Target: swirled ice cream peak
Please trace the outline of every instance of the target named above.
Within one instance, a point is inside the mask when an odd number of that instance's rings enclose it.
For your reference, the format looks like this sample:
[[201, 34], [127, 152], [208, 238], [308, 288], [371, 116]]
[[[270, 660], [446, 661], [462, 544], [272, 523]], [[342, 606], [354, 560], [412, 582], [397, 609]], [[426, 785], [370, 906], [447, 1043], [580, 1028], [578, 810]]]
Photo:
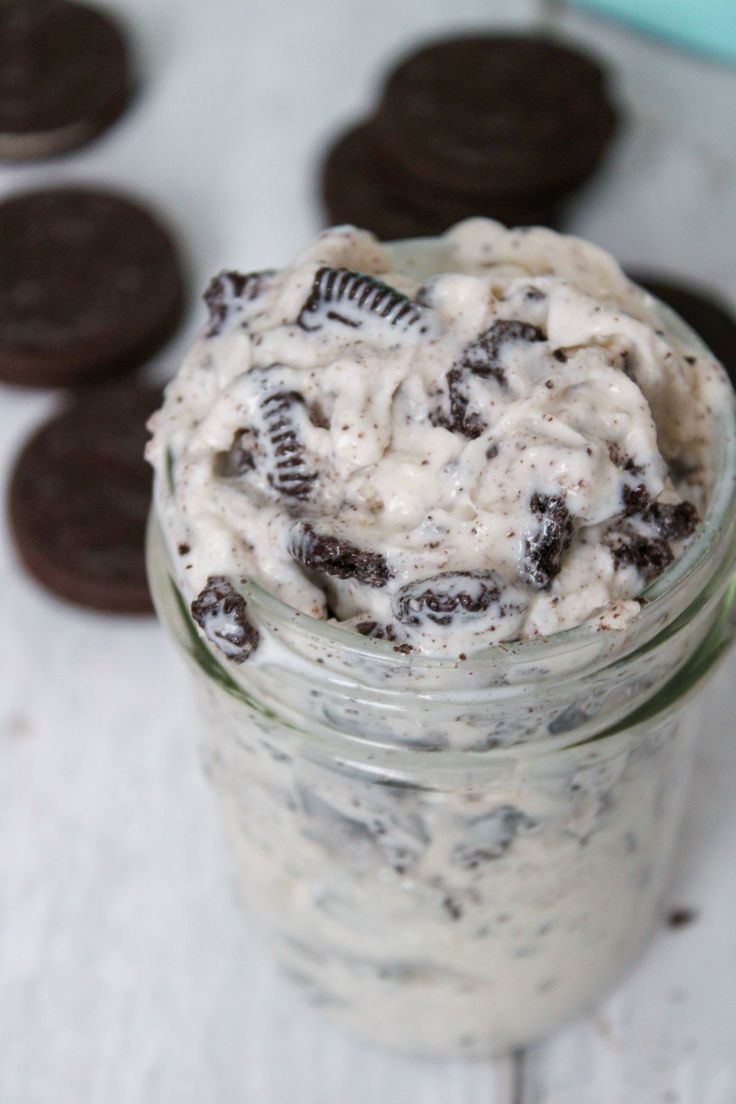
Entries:
[[623, 628], [638, 612], [637, 594], [675, 559], [695, 530], [708, 493], [706, 456], [716, 407], [730, 387], [717, 362], [668, 330], [654, 301], [628, 281], [612, 257], [590, 244], [543, 229], [507, 230], [497, 223], [475, 218], [432, 240], [381, 245], [370, 233], [346, 226], [322, 233], [283, 270], [219, 274], [205, 294], [210, 319], [166, 393], [163, 409], [154, 417], [148, 455], [156, 470], [157, 505], [180, 584], [202, 628], [232, 661], [257, 655], [258, 639], [237, 586], [251, 577], [288, 604], [319, 619], [334, 618], [361, 634], [390, 641], [398, 651], [457, 657], [494, 643], [553, 633], [592, 619], [598, 627]]

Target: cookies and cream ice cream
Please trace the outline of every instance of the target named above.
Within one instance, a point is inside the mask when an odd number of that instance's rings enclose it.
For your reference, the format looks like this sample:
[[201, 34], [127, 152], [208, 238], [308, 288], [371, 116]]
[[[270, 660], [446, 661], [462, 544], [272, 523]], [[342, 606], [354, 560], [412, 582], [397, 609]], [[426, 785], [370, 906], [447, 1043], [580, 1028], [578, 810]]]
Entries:
[[149, 457], [157, 471], [157, 509], [185, 597], [204, 632], [230, 659], [241, 661], [257, 653], [260, 636], [250, 623], [237, 581], [250, 577], [290, 605], [319, 619], [335, 618], [358, 633], [391, 641], [400, 652], [458, 657], [495, 643], [551, 634], [589, 620], [603, 628], [624, 628], [639, 611], [638, 594], [680, 554], [707, 503], [712, 412], [730, 389], [720, 365], [665, 328], [655, 301], [628, 281], [614, 260], [595, 246], [544, 229], [508, 230], [493, 221], [473, 219], [432, 240], [383, 245], [367, 232], [344, 226], [323, 233], [283, 270], [216, 276], [206, 295], [210, 319], [173, 382], [155, 422]]
[[[387, 246], [351, 227], [328, 231], [283, 271], [219, 275], [208, 290], [209, 322], [166, 395], [149, 452], [158, 477], [148, 560], [152, 591], [163, 622], [187, 655], [200, 692], [206, 768], [220, 800], [253, 921], [281, 963], [314, 1002], [369, 1041], [410, 1053], [477, 1056], [519, 1048], [590, 1005], [636, 957], [657, 924], [697, 727], [692, 692], [733, 635], [733, 396], [723, 371], [689, 332], [628, 280], [606, 253], [545, 230], [508, 231], [496, 223], [474, 219], [438, 239]], [[641, 592], [680, 555], [679, 578], [640, 610]], [[289, 606], [354, 630], [347, 634], [294, 613]], [[593, 631], [532, 641], [585, 621]], [[252, 585], [253, 579], [289, 605], [282, 607]]]

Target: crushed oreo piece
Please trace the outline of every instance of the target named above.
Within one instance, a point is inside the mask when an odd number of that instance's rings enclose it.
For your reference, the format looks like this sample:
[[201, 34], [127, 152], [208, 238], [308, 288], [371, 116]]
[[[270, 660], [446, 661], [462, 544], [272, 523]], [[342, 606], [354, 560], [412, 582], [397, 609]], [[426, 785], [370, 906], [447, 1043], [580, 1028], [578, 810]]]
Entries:
[[311, 494], [318, 474], [308, 470], [303, 442], [298, 433], [292, 414], [294, 407], [304, 405], [303, 396], [295, 391], [278, 391], [268, 395], [263, 399], [261, 407], [273, 455], [274, 469], [268, 480], [279, 493], [304, 500]]
[[401, 798], [394, 795], [373, 793], [362, 798], [358, 797], [346, 807], [340, 807], [333, 795], [322, 795], [298, 783], [297, 794], [300, 810], [305, 819], [304, 827], [308, 835], [322, 843], [329, 851], [349, 856], [351, 862], [363, 862], [373, 865], [377, 859], [388, 863], [396, 873], [404, 874], [417, 862], [428, 842], [427, 832], [421, 820], [416, 814], [402, 810]]
[[646, 537], [628, 528], [621, 528], [608, 536], [615, 567], [634, 566], [647, 582], [654, 580], [673, 562], [674, 555], [670, 546], [664, 539]]
[[510, 342], [536, 342], [546, 340], [543, 332], [537, 327], [519, 320], [498, 320], [487, 330], [465, 347], [459, 361], [449, 371], [446, 378], [449, 403], [449, 419], [439, 412], [433, 416], [433, 423], [472, 439], [479, 437], [487, 428], [486, 424], [477, 412], [468, 413], [469, 402], [466, 385], [469, 376], [474, 375], [484, 379], [493, 379], [501, 388], [506, 386], [506, 374], [501, 361], [501, 351]]
[[355, 630], [362, 635], [374, 639], [385, 640], [393, 642], [397, 639], [394, 626], [390, 623], [383, 625], [375, 621], [368, 620], [360, 622], [355, 625]]
[[550, 734], [557, 735], [573, 730], [591, 719], [591, 714], [578, 703], [573, 703], [558, 714], [549, 722], [547, 727]]
[[203, 298], [209, 312], [209, 325], [206, 333], [207, 337], [217, 336], [223, 329], [232, 311], [242, 312], [245, 305], [258, 299], [270, 284], [275, 274], [274, 270], [263, 270], [246, 274], [235, 271], [222, 271], [212, 279], [204, 294]]
[[299, 522], [293, 531], [289, 546], [289, 555], [304, 567], [343, 579], [354, 579], [365, 585], [380, 588], [386, 585], [391, 575], [386, 558], [383, 554], [361, 548], [344, 539], [319, 533], [307, 522]]
[[460, 364], [461, 368], [484, 379], [493, 378], [503, 387], [506, 383], [506, 375], [501, 360], [501, 352], [505, 345], [512, 342], [534, 343], [545, 340], [545, 334], [537, 327], [517, 319], [506, 320], [500, 319], [464, 349]]
[[466, 838], [452, 850], [452, 861], [466, 870], [475, 869], [483, 863], [500, 859], [510, 848], [520, 832], [533, 830], [537, 825], [537, 821], [514, 806], [504, 805], [491, 812], [470, 822]]
[[450, 895], [446, 895], [442, 900], [442, 907], [452, 921], [456, 921], [460, 920], [463, 914], [463, 910], [461, 905], [455, 898]]
[[671, 910], [666, 917], [667, 926], [672, 929], [680, 929], [693, 923], [699, 915], [695, 909], [687, 907], [679, 907]]
[[406, 584], [398, 590], [392, 601], [395, 617], [404, 624], [419, 625], [426, 619], [438, 626], [446, 627], [459, 617], [466, 619], [488, 614], [494, 622], [499, 621], [510, 614], [520, 613], [526, 604], [520, 592], [512, 590], [499, 575], [492, 571], [462, 571], [442, 573]]
[[192, 616], [210, 641], [232, 662], [241, 663], [248, 659], [260, 642], [260, 633], [251, 623], [248, 617], [246, 600], [225, 576], [211, 576], [198, 596], [191, 604]]
[[684, 501], [676, 504], [652, 503], [643, 515], [644, 520], [650, 522], [656, 531], [662, 538], [670, 540], [684, 540], [692, 535], [700, 521], [699, 513], [694, 504], [688, 501]]
[[240, 428], [235, 433], [231, 444], [228, 449], [217, 453], [214, 458], [214, 473], [221, 478], [236, 478], [244, 475], [247, 471], [255, 469], [255, 461], [253, 455], [253, 446], [257, 431], [246, 428]]
[[539, 520], [535, 529], [525, 537], [519, 572], [521, 579], [536, 589], [545, 589], [559, 572], [561, 568], [563, 553], [571, 543], [573, 532], [571, 516], [562, 497], [534, 494], [529, 505], [532, 512]]
[[622, 489], [622, 495], [625, 516], [629, 516], [641, 513], [647, 509], [651, 502], [651, 498], [644, 484], [639, 484], [635, 486], [625, 484]]
[[335, 321], [343, 325], [357, 329], [361, 327], [367, 316], [372, 315], [382, 319], [389, 325], [404, 331], [417, 324], [424, 315], [419, 306], [405, 295], [374, 277], [344, 268], [321, 267], [315, 274], [312, 289], [297, 318], [298, 325], [309, 332], [320, 329], [326, 321]]
[[438, 414], [436, 424], [441, 424], [453, 432], [460, 433], [470, 439], [474, 439], [482, 435], [487, 427], [480, 415], [474, 412], [468, 413], [468, 399], [465, 386], [466, 374], [462, 369], [457, 367], [450, 370], [447, 375], [447, 384], [450, 407], [450, 414], [449, 421]]

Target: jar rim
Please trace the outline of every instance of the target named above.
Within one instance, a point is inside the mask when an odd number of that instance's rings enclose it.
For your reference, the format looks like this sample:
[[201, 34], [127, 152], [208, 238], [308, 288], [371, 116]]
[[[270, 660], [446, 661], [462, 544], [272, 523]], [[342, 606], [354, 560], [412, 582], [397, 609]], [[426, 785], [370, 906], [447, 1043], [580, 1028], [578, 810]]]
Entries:
[[[510, 641], [499, 641], [474, 650], [466, 657], [478, 674], [500, 668], [506, 671], [589, 651], [594, 642], [601, 644], [601, 633], [605, 633], [607, 647], [593, 650], [606, 653], [607, 660], [619, 659], [631, 652], [638, 651], [691, 604], [684, 594], [694, 576], [702, 576], [699, 592], [718, 570], [718, 564], [736, 556], [736, 392], [731, 391], [731, 403], [724, 403], [714, 414], [718, 435], [716, 442], [718, 455], [714, 460], [715, 478], [703, 521], [682, 554], [636, 596], [642, 607], [627, 629], [601, 628], [595, 614], [576, 626], [551, 634]], [[458, 657], [416, 653], [398, 656], [393, 642], [365, 637], [335, 621], [317, 618], [288, 604], [251, 577], [242, 576], [240, 589], [268, 624], [286, 627], [299, 637], [379, 665], [411, 665], [412, 671], [440, 672], [456, 670], [465, 662]], [[664, 327], [679, 335], [686, 347], [712, 357], [701, 338], [672, 309], [651, 295]]]

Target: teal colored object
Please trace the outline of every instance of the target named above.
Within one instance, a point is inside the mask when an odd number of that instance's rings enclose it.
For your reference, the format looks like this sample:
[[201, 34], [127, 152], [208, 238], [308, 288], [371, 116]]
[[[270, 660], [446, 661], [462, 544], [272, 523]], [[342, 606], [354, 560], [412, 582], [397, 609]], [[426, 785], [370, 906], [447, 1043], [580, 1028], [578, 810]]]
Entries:
[[736, 0], [575, 0], [576, 5], [624, 20], [644, 30], [692, 49], [711, 54], [722, 60], [736, 63]]

